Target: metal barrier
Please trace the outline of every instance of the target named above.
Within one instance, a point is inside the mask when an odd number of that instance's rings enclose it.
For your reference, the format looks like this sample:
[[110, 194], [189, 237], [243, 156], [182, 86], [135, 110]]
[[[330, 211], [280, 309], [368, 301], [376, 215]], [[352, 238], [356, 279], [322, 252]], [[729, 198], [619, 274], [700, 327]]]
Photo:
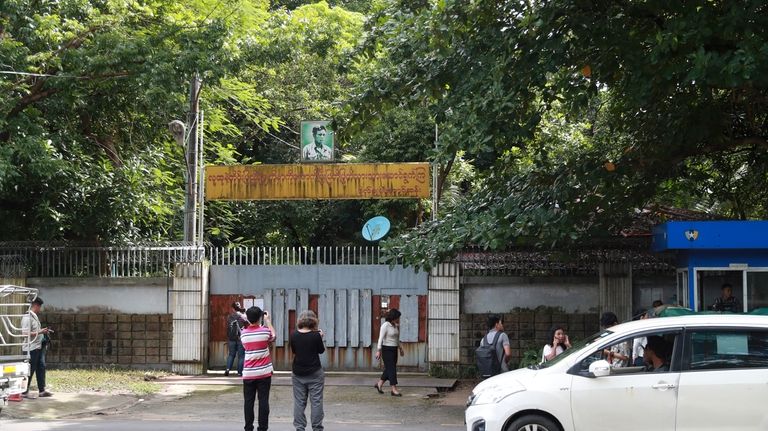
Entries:
[[207, 255], [213, 265], [311, 265], [318, 264], [341, 265], [368, 265], [389, 264], [388, 257], [376, 246], [325, 246], [323, 247], [211, 247], [207, 249]]
[[21, 262], [21, 266], [26, 272], [26, 277], [139, 277], [168, 276], [172, 274], [175, 263], [200, 262], [205, 258], [203, 247], [183, 245], [95, 247], [64, 244], [34, 244], [0, 243], [0, 260]]

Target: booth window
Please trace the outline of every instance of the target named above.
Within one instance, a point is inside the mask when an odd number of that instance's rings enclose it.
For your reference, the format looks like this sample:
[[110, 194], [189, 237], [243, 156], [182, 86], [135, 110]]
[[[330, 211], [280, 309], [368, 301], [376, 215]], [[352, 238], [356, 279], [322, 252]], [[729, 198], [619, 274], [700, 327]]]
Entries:
[[768, 272], [747, 272], [747, 299], [748, 311], [751, 311], [755, 309], [768, 307]]

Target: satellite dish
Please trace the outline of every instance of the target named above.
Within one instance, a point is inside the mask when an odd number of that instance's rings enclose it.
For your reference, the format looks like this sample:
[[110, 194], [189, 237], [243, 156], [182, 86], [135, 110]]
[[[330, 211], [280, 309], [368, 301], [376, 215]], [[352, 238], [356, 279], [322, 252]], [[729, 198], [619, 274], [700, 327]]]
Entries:
[[365, 239], [369, 241], [376, 241], [384, 237], [388, 232], [390, 228], [390, 221], [386, 217], [382, 216], [376, 216], [367, 221], [364, 225], [362, 229], [362, 234]]

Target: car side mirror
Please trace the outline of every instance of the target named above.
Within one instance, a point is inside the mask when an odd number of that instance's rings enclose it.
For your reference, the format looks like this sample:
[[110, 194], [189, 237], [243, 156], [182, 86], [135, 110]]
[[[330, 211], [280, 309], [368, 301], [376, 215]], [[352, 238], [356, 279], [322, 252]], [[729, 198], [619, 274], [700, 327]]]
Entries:
[[611, 370], [611, 366], [609, 362], [605, 360], [599, 360], [594, 362], [589, 365], [589, 372], [591, 376], [598, 377], [602, 377], [610, 375]]

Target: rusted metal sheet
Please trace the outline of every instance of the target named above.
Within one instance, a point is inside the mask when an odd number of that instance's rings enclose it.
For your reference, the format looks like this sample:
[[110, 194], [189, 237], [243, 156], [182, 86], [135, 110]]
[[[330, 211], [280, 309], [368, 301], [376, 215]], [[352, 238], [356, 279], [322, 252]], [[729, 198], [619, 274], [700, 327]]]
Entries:
[[211, 309], [210, 314], [209, 332], [211, 341], [227, 341], [227, 317], [232, 311], [231, 304], [236, 301], [238, 301], [242, 303], [243, 299], [241, 295], [210, 295], [210, 305]]
[[[274, 344], [272, 348], [273, 364], [277, 370], [290, 370], [292, 358], [289, 341], [301, 304], [306, 300], [308, 308], [319, 311], [320, 327], [325, 330], [327, 349], [321, 359], [326, 370], [350, 370], [373, 371], [378, 369], [378, 362], [372, 359], [377, 338], [372, 340], [373, 331], [372, 324], [374, 317], [372, 311], [380, 297], [372, 295], [371, 289], [334, 289], [326, 291], [323, 295], [309, 295], [308, 289], [264, 289], [263, 295], [265, 307], [271, 309], [276, 330], [281, 327], [284, 334], [283, 345]], [[401, 306], [404, 315], [412, 316], [401, 320], [406, 333], [411, 332], [407, 325], [416, 325], [420, 334], [427, 299], [422, 295], [405, 295], [397, 298], [393, 304]], [[423, 341], [413, 342], [402, 340], [405, 356], [398, 358], [398, 367], [404, 371], [426, 371], [427, 344]], [[238, 295], [212, 295], [211, 332], [224, 331], [225, 323], [218, 324], [213, 321], [225, 322], [231, 301], [243, 299]], [[228, 353], [225, 331], [209, 340], [210, 367], [224, 367]], [[377, 319], [375, 328], [377, 332], [382, 321]], [[282, 322], [278, 321], [278, 316], [282, 316]]]
[[428, 308], [428, 296], [420, 295], [418, 298], [418, 342], [427, 342], [427, 331], [428, 323], [427, 319], [428, 313], [427, 306]]
[[255, 200], [316, 199], [364, 199], [427, 198], [430, 194], [430, 163], [404, 163], [330, 164], [317, 164], [210, 166], [205, 167], [206, 200]]

